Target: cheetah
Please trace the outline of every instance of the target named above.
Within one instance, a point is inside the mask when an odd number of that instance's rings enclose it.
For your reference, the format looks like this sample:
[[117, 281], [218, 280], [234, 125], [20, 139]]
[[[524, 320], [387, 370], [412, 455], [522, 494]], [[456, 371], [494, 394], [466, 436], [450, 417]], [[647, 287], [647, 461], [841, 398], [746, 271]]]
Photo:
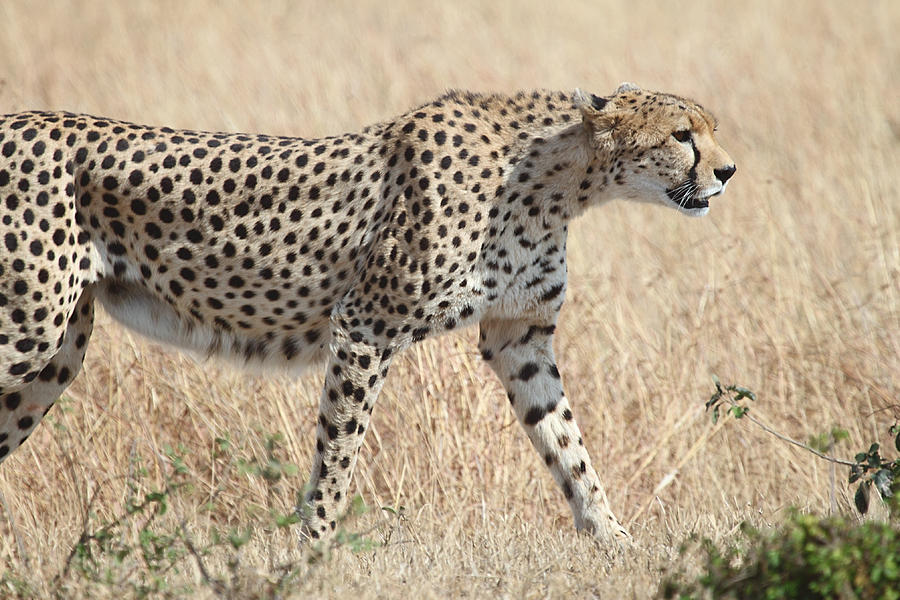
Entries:
[[334, 531], [375, 403], [393, 358], [415, 342], [477, 323], [480, 353], [502, 382], [515, 415], [570, 505], [576, 529], [612, 544], [629, 538], [613, 513], [583, 441], [554, 360], [552, 341], [566, 288], [567, 223], [587, 209], [617, 198], [659, 203], [696, 217], [708, 213], [710, 198], [722, 194], [736, 166], [714, 139], [715, 119], [693, 100], [623, 84], [609, 96], [539, 91], [507, 96], [453, 91], [392, 120], [349, 134], [318, 139], [176, 130], [69, 113], [27, 112], [0, 118], [0, 461], [22, 444], [80, 369], [92, 329], [95, 299], [115, 319], [139, 333], [203, 357], [227, 357], [245, 364], [293, 369], [327, 362], [310, 479], [299, 506], [305, 538], [324, 538]]

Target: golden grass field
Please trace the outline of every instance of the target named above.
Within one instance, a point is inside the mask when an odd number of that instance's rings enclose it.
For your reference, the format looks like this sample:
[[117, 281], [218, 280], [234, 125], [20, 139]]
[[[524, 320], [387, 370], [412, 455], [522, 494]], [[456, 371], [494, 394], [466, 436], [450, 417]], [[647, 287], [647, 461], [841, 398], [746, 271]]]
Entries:
[[[634, 535], [636, 545], [616, 557], [575, 533], [566, 503], [513, 417], [499, 382], [480, 360], [472, 330], [420, 344], [395, 361], [356, 472], [355, 489], [373, 510], [343, 525], [382, 545], [357, 553], [344, 546], [310, 566], [291, 531], [275, 530], [269, 511], [290, 512], [311, 460], [321, 373], [295, 379], [196, 361], [139, 339], [100, 313], [82, 374], [25, 445], [0, 467], [0, 596], [131, 597], [154, 575], [139, 552], [100, 559], [98, 583], [65, 562], [80, 536], [125, 513], [126, 501], [162, 487], [172, 468], [166, 447], [183, 455], [190, 485], [176, 491], [154, 531], [187, 534], [197, 548], [209, 545], [213, 531], [253, 531], [240, 553], [218, 548], [201, 560], [239, 598], [269, 594], [285, 563], [299, 570], [281, 597], [563, 597], [643, 598], [654, 595], [665, 570], [680, 565], [678, 547], [691, 533], [727, 541], [745, 520], [762, 526], [779, 524], [790, 506], [822, 515], [834, 510], [855, 520], [845, 469], [832, 466], [761, 431], [747, 420], [712, 423], [702, 407], [712, 391], [711, 374], [757, 392], [751, 415], [801, 442], [838, 424], [851, 433], [833, 452], [846, 459], [875, 441], [889, 444], [887, 429], [900, 413], [900, 4], [893, 0], [862, 2], [544, 2], [536, 0], [483, 2], [95, 2], [0, 2], [0, 113], [30, 108], [63, 109], [174, 127], [314, 136], [354, 130], [405, 111], [450, 88], [504, 91], [538, 87], [610, 93], [622, 80], [695, 98], [719, 117], [719, 140], [737, 162], [738, 173], [706, 219], [690, 219], [660, 207], [619, 203], [588, 213], [570, 229], [568, 300], [558, 330], [556, 351], [564, 383], [615, 511]], [[191, 554], [157, 574], [170, 597], [214, 597]], [[281, 433], [278, 457], [299, 467], [299, 473], [272, 485], [238, 465], [264, 459], [266, 436]], [[135, 515], [113, 534], [124, 547], [137, 548], [147, 515]], [[231, 441], [219, 452], [216, 437]]]

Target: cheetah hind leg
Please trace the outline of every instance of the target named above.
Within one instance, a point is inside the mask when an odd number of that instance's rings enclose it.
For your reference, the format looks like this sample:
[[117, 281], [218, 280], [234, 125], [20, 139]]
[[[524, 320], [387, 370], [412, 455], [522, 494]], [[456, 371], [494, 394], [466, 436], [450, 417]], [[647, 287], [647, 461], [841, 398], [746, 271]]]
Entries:
[[[358, 320], [351, 310], [348, 314], [336, 311], [331, 320], [332, 353], [327, 370], [321, 398], [316, 437], [316, 450], [309, 481], [305, 489], [305, 497], [296, 511], [302, 519], [301, 542], [324, 540], [332, 535], [345, 512], [352, 475], [365, 434], [369, 427], [371, 414], [387, 374], [392, 357], [400, 350], [384, 333], [377, 334], [364, 324], [347, 325]], [[352, 295], [344, 304], [352, 306]]]
[[24, 442], [53, 404], [76, 376], [81, 367], [93, 325], [93, 299], [90, 290], [84, 290], [69, 319], [60, 349], [47, 363], [36, 378], [19, 388], [0, 394], [0, 463]]

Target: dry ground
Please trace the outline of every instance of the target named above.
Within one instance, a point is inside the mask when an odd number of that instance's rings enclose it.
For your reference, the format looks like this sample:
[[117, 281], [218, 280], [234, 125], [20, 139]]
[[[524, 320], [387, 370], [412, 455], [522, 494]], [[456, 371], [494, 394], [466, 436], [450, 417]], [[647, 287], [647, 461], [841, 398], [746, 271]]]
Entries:
[[[900, 398], [900, 4], [893, 0], [863, 2], [545, 2], [538, 0], [499, 2], [0, 2], [0, 109], [61, 108], [155, 124], [311, 136], [347, 131], [396, 114], [451, 87], [492, 90], [544, 87], [609, 93], [623, 79], [697, 98], [720, 118], [720, 140], [737, 162], [738, 174], [706, 219], [689, 220], [670, 210], [621, 203], [590, 213], [571, 229], [570, 290], [556, 338], [562, 376], [614, 505], [638, 544], [616, 560], [573, 532], [565, 503], [516, 424], [498, 382], [479, 361], [472, 330], [421, 344], [396, 362], [375, 415], [355, 487], [373, 511], [344, 525], [385, 546], [355, 554], [346, 548], [308, 567], [289, 533], [272, 530], [269, 510], [289, 511], [310, 460], [320, 377], [252, 376], [213, 364], [200, 364], [135, 337], [100, 314], [83, 373], [25, 446], [0, 468], [0, 491], [5, 498], [0, 527], [0, 597], [25, 588], [28, 594], [97, 597], [131, 595], [155, 573], [138, 553], [100, 560], [98, 584], [74, 566], [54, 583], [79, 536], [125, 513], [126, 500], [161, 486], [172, 465], [167, 446], [184, 455], [187, 482], [148, 531], [187, 532], [198, 550], [209, 544], [213, 530], [254, 530], [235, 567], [226, 564], [233, 551], [215, 550], [201, 561], [214, 577], [232, 577], [241, 597], [264, 590], [287, 561], [300, 569], [286, 596], [423, 597], [647, 597], [690, 533], [726, 540], [743, 520], [775, 525], [790, 505], [818, 513], [851, 513], [851, 494], [840, 469], [833, 487], [831, 467], [741, 421], [714, 428], [703, 411], [713, 373], [758, 392], [753, 415], [802, 441], [839, 423], [851, 434], [834, 452], [845, 457], [886, 437]], [[280, 432], [279, 459], [299, 465], [300, 474], [270, 486], [239, 463], [265, 459], [265, 437]], [[190, 555], [159, 577], [174, 595], [212, 596]], [[117, 529], [114, 541], [138, 549], [144, 514]], [[183, 553], [184, 543], [161, 541], [162, 546]], [[379, 507], [403, 508], [399, 519]], [[223, 451], [214, 439], [231, 440]]]

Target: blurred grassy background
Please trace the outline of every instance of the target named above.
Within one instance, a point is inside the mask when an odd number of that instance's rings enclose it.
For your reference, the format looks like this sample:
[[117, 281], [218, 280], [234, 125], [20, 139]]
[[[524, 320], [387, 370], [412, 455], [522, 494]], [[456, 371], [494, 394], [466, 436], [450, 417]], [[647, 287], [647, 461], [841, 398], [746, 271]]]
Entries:
[[[713, 373], [758, 392], [752, 414], [801, 441], [841, 424], [851, 435], [834, 452], [847, 457], [886, 436], [900, 400], [900, 81], [900, 4], [892, 0], [856, 3], [804, 1], [651, 3], [599, 1], [393, 2], [63, 2], [48, 0], [0, 3], [0, 111], [64, 109], [174, 127], [314, 136], [350, 131], [395, 115], [450, 88], [505, 91], [536, 87], [609, 93], [623, 80], [696, 98], [719, 117], [719, 140], [738, 164], [738, 174], [706, 219], [687, 219], [670, 210], [620, 203], [588, 214], [572, 227], [569, 250], [570, 289], [557, 336], [557, 353], [564, 382], [615, 510], [634, 532], [638, 546], [612, 564], [591, 542], [575, 535], [565, 502], [517, 426], [498, 382], [479, 361], [472, 330], [421, 344], [396, 362], [373, 420], [355, 487], [372, 506], [406, 507], [401, 524], [369, 514], [352, 525], [390, 542], [376, 553], [341, 554], [303, 579], [296, 594], [440, 597], [451, 595], [543, 596], [561, 594], [645, 597], [690, 532], [720, 538], [732, 534], [740, 522], [777, 523], [786, 507], [850, 513], [851, 497], [840, 469], [833, 487], [831, 467], [741, 421], [714, 428], [703, 411]], [[25, 446], [0, 468], [0, 489], [9, 504], [0, 527], [0, 572], [25, 579], [36, 593], [48, 593], [90, 512], [102, 520], [122, 513], [137, 456], [143, 456], [151, 483], [163, 480], [165, 446], [182, 447], [194, 481], [190, 492], [173, 503], [169, 518], [186, 522], [198, 540], [218, 526], [241, 526], [260, 512], [290, 508], [311, 459], [320, 373], [298, 379], [241, 373], [215, 364], [200, 364], [132, 336], [100, 314], [83, 373]], [[234, 468], [234, 461], [262, 458], [265, 434], [284, 435], [283, 459], [299, 464], [301, 475], [274, 489]], [[270, 578], [273, 564], [297, 553], [291, 535], [260, 532], [242, 554], [248, 572]], [[69, 579], [67, 596], [123, 593], [124, 584], [94, 587]], [[231, 463], [215, 453], [217, 436], [231, 439]], [[197, 571], [170, 572], [173, 583], [199, 581]], [[126, 562], [116, 574], [140, 568]]]

